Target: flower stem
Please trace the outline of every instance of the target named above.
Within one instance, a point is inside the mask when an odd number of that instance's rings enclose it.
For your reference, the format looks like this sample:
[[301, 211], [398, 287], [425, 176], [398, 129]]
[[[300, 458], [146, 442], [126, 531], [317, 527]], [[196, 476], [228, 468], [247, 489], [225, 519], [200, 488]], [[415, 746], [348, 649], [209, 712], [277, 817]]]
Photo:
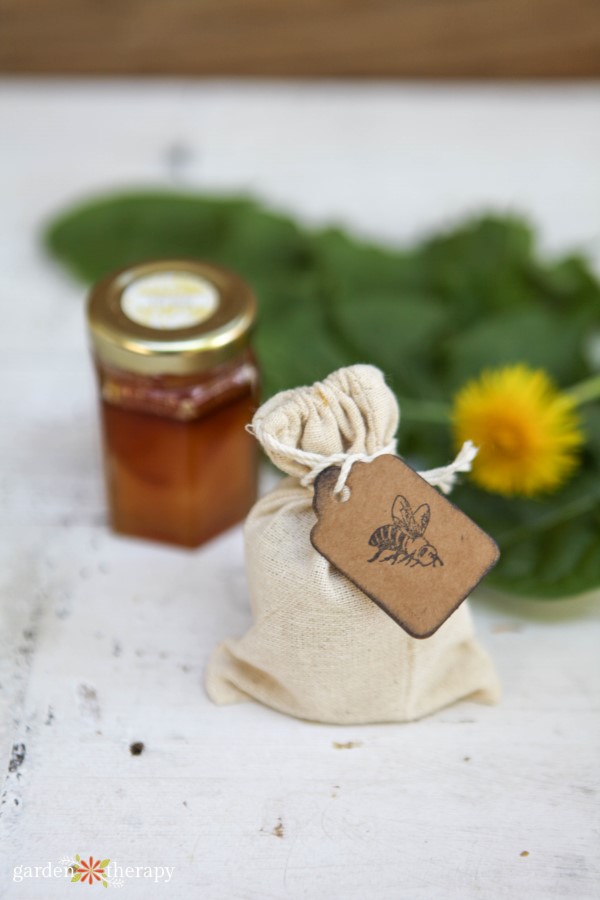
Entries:
[[442, 402], [404, 398], [400, 398], [399, 403], [402, 418], [412, 422], [420, 422], [432, 424], [445, 425], [449, 424], [451, 411], [450, 406]]
[[571, 398], [577, 406], [582, 405], [596, 399], [600, 398], [600, 375], [596, 375], [579, 383], [568, 389], [566, 392]]
[[[402, 415], [407, 421], [440, 425], [449, 425], [451, 418], [451, 408], [449, 404], [437, 401], [419, 400], [412, 398], [400, 398], [400, 407]], [[563, 391], [573, 400], [576, 406], [580, 406], [600, 398], [600, 375], [595, 375]]]

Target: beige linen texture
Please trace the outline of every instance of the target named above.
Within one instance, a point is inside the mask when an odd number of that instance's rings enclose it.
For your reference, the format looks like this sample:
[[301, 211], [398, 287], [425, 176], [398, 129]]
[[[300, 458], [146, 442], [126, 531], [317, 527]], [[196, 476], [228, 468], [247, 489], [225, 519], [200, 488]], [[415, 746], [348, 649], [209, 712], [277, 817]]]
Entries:
[[[242, 638], [227, 640], [215, 649], [208, 667], [206, 685], [210, 698], [219, 705], [254, 699], [277, 710], [307, 720], [337, 724], [410, 721], [465, 698], [494, 703], [500, 691], [490, 659], [476, 641], [466, 601], [431, 638], [420, 640], [411, 637], [312, 547], [309, 536], [316, 519], [312, 508], [313, 488], [301, 486], [299, 479], [309, 471], [304, 465], [266, 447], [273, 462], [290, 476], [254, 506], [245, 523], [246, 566], [254, 623]], [[270, 434], [288, 446], [325, 455], [342, 452], [373, 454], [391, 442], [400, 418], [396, 401], [378, 368], [359, 364], [333, 373], [321, 383], [284, 392], [263, 404], [252, 421], [257, 433]]]

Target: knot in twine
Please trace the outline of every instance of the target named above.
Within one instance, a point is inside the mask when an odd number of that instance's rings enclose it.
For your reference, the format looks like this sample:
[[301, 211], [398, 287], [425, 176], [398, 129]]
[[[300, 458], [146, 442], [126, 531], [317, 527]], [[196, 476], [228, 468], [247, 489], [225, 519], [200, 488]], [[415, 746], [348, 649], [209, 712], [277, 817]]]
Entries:
[[[300, 479], [300, 484], [305, 487], [311, 486], [320, 473], [331, 466], [340, 466], [340, 472], [333, 490], [334, 495], [341, 494], [341, 500], [349, 500], [350, 492], [346, 482], [353, 465], [358, 462], [370, 463], [379, 456], [387, 454], [396, 455], [396, 439], [372, 454], [356, 453], [352, 454], [341, 452], [327, 455], [306, 451], [283, 443], [269, 433], [264, 432], [261, 424], [246, 424], [246, 430], [255, 437], [266, 448], [306, 467], [307, 471]], [[458, 474], [470, 471], [472, 463], [479, 449], [469, 440], [465, 442], [453, 462], [446, 466], [418, 472], [420, 476], [431, 485], [439, 488], [444, 495], [449, 494], [454, 486]]]

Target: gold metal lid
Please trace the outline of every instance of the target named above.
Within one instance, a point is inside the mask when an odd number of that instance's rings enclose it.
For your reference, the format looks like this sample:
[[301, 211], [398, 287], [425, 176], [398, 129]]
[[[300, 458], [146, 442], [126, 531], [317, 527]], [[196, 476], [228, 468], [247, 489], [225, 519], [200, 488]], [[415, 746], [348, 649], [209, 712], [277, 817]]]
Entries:
[[93, 288], [89, 296], [87, 313], [93, 349], [100, 361], [119, 369], [146, 375], [188, 375], [209, 369], [234, 357], [247, 345], [250, 330], [256, 317], [256, 302], [250, 287], [234, 273], [215, 265], [191, 260], [155, 260], [126, 267], [108, 275]]

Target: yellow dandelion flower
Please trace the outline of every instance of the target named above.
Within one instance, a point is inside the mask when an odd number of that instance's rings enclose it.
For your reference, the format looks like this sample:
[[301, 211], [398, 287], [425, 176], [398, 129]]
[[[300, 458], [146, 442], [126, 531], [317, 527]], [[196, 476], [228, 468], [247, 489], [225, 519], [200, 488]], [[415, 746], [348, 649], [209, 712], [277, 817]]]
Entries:
[[530, 496], [557, 489], [578, 465], [577, 450], [584, 441], [573, 397], [557, 391], [547, 374], [541, 370], [533, 370], [522, 364], [514, 364], [495, 370], [484, 371], [479, 378], [468, 382], [456, 396], [452, 416], [455, 440], [458, 446], [470, 438], [480, 449], [473, 465], [472, 478], [481, 488], [503, 495], [521, 495]]

